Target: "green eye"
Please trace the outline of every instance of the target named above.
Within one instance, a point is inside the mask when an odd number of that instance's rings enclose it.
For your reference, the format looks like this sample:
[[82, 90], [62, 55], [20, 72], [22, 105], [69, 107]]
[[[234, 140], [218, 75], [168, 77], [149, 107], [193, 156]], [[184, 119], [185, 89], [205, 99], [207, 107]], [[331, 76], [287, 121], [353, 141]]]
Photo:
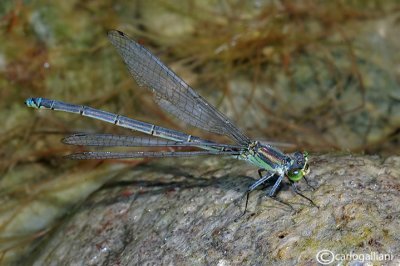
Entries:
[[290, 180], [295, 182], [301, 180], [299, 179], [303, 178], [303, 171], [302, 171], [298, 169], [297, 170], [293, 170], [288, 172], [288, 177]]

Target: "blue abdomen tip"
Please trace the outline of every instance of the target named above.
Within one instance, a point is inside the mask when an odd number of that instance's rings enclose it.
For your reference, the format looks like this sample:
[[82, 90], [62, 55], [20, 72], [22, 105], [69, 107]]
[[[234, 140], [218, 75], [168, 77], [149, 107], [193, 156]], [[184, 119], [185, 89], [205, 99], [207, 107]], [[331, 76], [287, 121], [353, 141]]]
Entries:
[[25, 104], [29, 107], [36, 108], [40, 108], [40, 106], [41, 98], [29, 98], [25, 100]]

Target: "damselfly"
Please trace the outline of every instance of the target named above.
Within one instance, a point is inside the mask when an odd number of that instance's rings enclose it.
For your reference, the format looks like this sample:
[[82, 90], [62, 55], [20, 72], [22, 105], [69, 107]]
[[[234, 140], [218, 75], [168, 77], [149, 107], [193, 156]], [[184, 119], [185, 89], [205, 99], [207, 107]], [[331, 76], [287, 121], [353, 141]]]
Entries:
[[150, 135], [152, 137], [141, 137], [106, 134], [76, 134], [65, 137], [62, 141], [67, 144], [77, 145], [110, 147], [114, 146], [133, 147], [193, 147], [201, 150], [193, 151], [151, 151], [129, 152], [114, 152], [94, 151], [71, 154], [66, 157], [73, 159], [116, 159], [162, 157], [178, 157], [206, 155], [219, 155], [230, 156], [240, 160], [244, 160], [259, 168], [258, 173], [260, 178], [247, 189], [245, 211], [247, 207], [249, 193], [273, 178], [277, 179], [268, 194], [270, 198], [274, 196], [285, 175], [291, 184], [294, 192], [300, 195], [315, 205], [312, 200], [300, 193], [296, 187], [296, 183], [304, 178], [309, 173], [309, 166], [307, 162], [307, 153], [297, 152], [290, 154], [285, 154], [271, 145], [251, 140], [236, 127], [228, 118], [209, 103], [145, 48], [128, 37], [120, 31], [110, 31], [107, 36], [122, 57], [130, 72], [140, 86], [144, 86], [151, 90], [157, 103], [164, 109], [186, 123], [207, 131], [227, 136], [234, 141], [235, 145], [218, 143], [190, 135], [185, 133], [136, 120], [123, 116], [85, 106], [71, 104], [43, 98], [30, 98], [25, 101], [26, 105], [30, 107], [56, 110], [78, 114], [111, 123], [119, 126]]

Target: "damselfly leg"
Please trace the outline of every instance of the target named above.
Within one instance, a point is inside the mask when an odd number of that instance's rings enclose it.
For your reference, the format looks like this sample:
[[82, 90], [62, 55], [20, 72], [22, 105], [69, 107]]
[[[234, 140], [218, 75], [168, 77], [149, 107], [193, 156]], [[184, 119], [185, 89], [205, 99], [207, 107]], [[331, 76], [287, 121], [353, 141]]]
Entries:
[[268, 172], [263, 176], [261, 176], [261, 171], [262, 173], [263, 169], [259, 169], [258, 172], [260, 176], [260, 179], [255, 182], [251, 185], [249, 187], [246, 192], [246, 199], [245, 208], [243, 213], [242, 216], [244, 215], [247, 209], [248, 204], [249, 196], [251, 192], [271, 178], [275, 175], [275, 172]]
[[315, 187], [310, 184], [308, 180], [304, 175], [303, 178], [305, 181], [307, 185], [308, 186], [314, 191], [315, 191]]
[[274, 200], [279, 202], [289, 207], [294, 211], [295, 210], [290, 204], [278, 199], [278, 198], [275, 197], [275, 194], [284, 177], [282, 174], [276, 181], [272, 188], [271, 189], [268, 193], [268, 197], [269, 197]]
[[[249, 187], [246, 193], [246, 200], [245, 207], [244, 211], [242, 215], [244, 215], [247, 210], [248, 202], [250, 193], [258, 187], [260, 186], [276, 175], [276, 173], [275, 172], [269, 173], [271, 172], [267, 172], [267, 174], [263, 176]], [[278, 199], [274, 198], [275, 193], [279, 187], [284, 177], [283, 175], [282, 175], [278, 177], [268, 194], [269, 197], [285, 205], [290, 207], [294, 211], [293, 207], [289, 204]], [[259, 174], [264, 170], [262, 169], [258, 170]]]
[[314, 206], [318, 208], [320, 207], [314, 203], [311, 199], [304, 195], [300, 192], [298, 190], [296, 183], [292, 182], [291, 185], [292, 191], [296, 194], [302, 197], [307, 200]]

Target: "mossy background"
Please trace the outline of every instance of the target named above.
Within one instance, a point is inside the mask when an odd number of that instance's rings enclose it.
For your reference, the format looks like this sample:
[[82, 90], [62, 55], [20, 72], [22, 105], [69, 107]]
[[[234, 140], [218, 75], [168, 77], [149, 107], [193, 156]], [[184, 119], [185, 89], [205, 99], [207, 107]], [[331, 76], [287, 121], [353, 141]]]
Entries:
[[79, 131], [128, 134], [126, 130], [97, 121], [68, 114], [29, 109], [23, 104], [26, 97], [47, 97], [78, 104], [83, 104], [185, 131], [218, 141], [229, 141], [222, 137], [186, 126], [163, 112], [152, 101], [151, 94], [135, 84], [118, 55], [106, 38], [107, 29], [118, 29], [125, 32], [148, 48], [207, 99], [234, 120], [237, 125], [255, 139], [270, 140], [294, 144], [291, 149], [308, 150], [312, 152], [346, 152], [376, 154], [384, 156], [398, 154], [400, 129], [400, 91], [399, 87], [400, 61], [400, 4], [396, 1], [315, 1], [194, 1], [111, 1], [0, 1], [0, 117], [2, 124], [0, 135], [1, 206], [0, 245], [3, 258], [6, 262], [16, 254], [28, 254], [71, 208], [122, 171], [144, 161], [114, 162], [76, 162], [63, 160], [60, 156], [73, 152], [76, 148], [63, 145], [58, 140], [66, 134]]

